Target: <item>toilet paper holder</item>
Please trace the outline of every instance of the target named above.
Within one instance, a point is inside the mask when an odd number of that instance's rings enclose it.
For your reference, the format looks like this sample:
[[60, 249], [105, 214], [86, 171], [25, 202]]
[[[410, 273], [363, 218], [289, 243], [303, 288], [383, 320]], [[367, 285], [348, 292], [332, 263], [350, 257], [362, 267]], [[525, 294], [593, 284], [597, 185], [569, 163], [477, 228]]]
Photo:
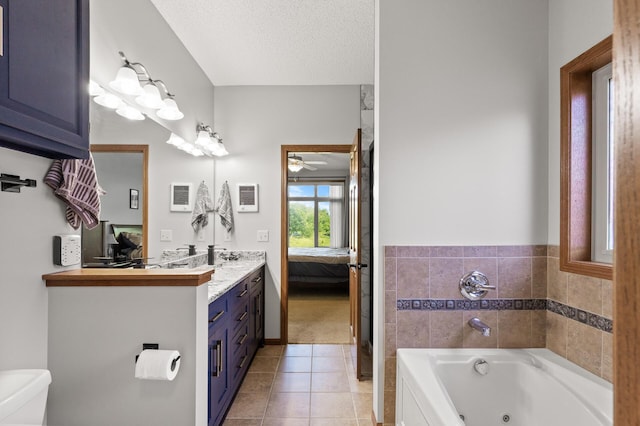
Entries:
[[[143, 343], [142, 347], [144, 351], [145, 350], [158, 350], [159, 348], [159, 344], [155, 343]], [[180, 360], [181, 356], [179, 355], [172, 361], [171, 366], [171, 371], [174, 371], [176, 367], [177, 362]], [[136, 355], [135, 358], [135, 362], [137, 363], [139, 356], [140, 355]]]

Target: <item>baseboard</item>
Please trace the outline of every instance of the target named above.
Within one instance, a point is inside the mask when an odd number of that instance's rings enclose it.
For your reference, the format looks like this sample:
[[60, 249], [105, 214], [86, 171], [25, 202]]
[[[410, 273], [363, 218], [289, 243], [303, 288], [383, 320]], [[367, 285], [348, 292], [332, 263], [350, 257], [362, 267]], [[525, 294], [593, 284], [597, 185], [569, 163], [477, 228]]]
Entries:
[[281, 339], [275, 339], [271, 338], [273, 339], [265, 339], [264, 343], [266, 344], [264, 345], [281, 345]]

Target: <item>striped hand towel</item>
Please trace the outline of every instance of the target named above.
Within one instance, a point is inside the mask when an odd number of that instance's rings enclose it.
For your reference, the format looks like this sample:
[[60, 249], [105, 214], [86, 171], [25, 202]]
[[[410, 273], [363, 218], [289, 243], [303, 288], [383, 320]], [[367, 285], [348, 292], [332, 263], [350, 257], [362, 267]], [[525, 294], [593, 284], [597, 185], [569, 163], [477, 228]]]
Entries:
[[232, 205], [228, 183], [225, 181], [222, 186], [215, 210], [214, 210], [220, 217], [221, 223], [225, 228], [228, 233], [233, 229], [234, 224], [233, 222]]
[[100, 197], [104, 192], [98, 183], [92, 155], [85, 159], [74, 159], [54, 160], [44, 179], [45, 183], [54, 190], [54, 194], [67, 204], [65, 215], [68, 223], [77, 230], [83, 222], [88, 229], [94, 229], [100, 222]]
[[204, 181], [199, 186], [197, 191], [192, 218], [192, 226], [195, 232], [198, 232], [200, 228], [207, 226], [208, 222], [208, 213], [213, 211], [213, 203], [210, 197], [208, 188]]

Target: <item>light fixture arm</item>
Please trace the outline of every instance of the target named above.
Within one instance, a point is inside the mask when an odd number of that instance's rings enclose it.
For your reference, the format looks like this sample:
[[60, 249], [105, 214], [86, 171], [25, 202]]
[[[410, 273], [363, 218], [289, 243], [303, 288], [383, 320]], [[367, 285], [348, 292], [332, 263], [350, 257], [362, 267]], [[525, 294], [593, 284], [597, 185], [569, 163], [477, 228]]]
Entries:
[[170, 93], [165, 83], [161, 80], [155, 80], [149, 79], [150, 82], [155, 85], [158, 86], [159, 83], [160, 85], [160, 86], [163, 90], [165, 92], [166, 96], [170, 98], [174, 98], [175, 96], [174, 94]]

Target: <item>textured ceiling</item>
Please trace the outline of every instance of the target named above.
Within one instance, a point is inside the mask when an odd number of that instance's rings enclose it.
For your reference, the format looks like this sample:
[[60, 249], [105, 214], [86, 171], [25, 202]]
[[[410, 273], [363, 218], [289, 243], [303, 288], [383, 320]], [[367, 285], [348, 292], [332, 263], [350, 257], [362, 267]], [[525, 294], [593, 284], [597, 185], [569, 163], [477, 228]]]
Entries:
[[151, 0], [167, 22], [215, 86], [244, 85], [322, 85], [345, 84], [373, 84], [374, 64], [374, 0]]

